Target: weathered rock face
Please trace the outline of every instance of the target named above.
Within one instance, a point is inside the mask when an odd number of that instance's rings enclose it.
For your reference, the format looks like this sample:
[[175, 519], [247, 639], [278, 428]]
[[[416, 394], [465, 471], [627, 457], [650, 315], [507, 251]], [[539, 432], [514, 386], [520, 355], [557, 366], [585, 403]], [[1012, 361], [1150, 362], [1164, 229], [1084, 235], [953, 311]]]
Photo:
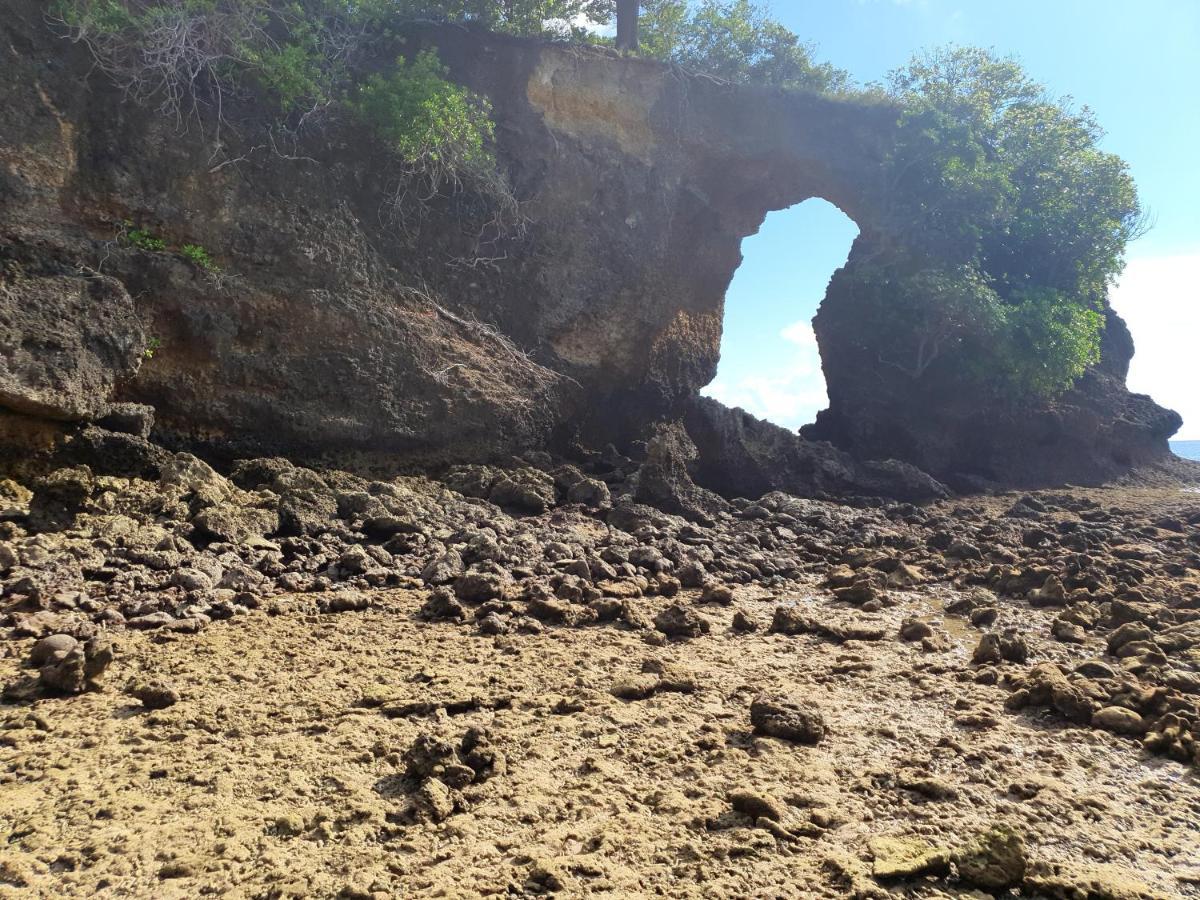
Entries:
[[[725, 414], [698, 415], [695, 399], [717, 368], [725, 289], [740, 261], [740, 241], [759, 227], [766, 213], [818, 196], [837, 204], [871, 237], [885, 203], [879, 160], [888, 147], [896, 112], [886, 106], [730, 86], [681, 76], [654, 63], [455, 29], [416, 31], [402, 50], [435, 44], [454, 78], [489, 97], [495, 110], [497, 155], [522, 206], [524, 222], [482, 247], [464, 227], [474, 199], [469, 192], [433, 202], [417, 234], [390, 225], [386, 199], [396, 192], [395, 167], [369, 135], [336, 121], [294, 143], [260, 139], [265, 113], [248, 100], [226, 107], [227, 127], [181, 131], [176, 121], [125, 102], [99, 75], [86, 80], [87, 55], [47, 30], [39, 2], [15, 0], [0, 25], [0, 290], [13, 310], [22, 296], [58, 298], [38, 316], [76, 325], [57, 357], [15, 355], [0, 376], [0, 407], [60, 419], [95, 419], [112, 400], [148, 404], [156, 408], [155, 438], [170, 445], [229, 456], [278, 454], [307, 460], [444, 462], [495, 457], [520, 449], [643, 441], [655, 424], [688, 417], [700, 453], [691, 471], [718, 490], [741, 494], [765, 485], [809, 494], [850, 482], [859, 493], [912, 481], [892, 464], [863, 469], [828, 447], [763, 427], [715, 425]], [[916, 393], [877, 399], [841, 328], [820, 330], [834, 410], [822, 422], [828, 437], [860, 458], [898, 457], [947, 475], [963, 468], [927, 447], [945, 427], [961, 442], [974, 426], [949, 414], [906, 424], [927, 439], [867, 440], [878, 429], [897, 430], [889, 410], [919, 407]], [[1165, 451], [1166, 420], [1125, 393], [1115, 368], [1090, 408], [1096, 428], [1059, 418], [1063, 431], [1082, 443], [1102, 431], [1131, 448], [1131, 463]], [[39, 319], [5, 315], [5, 350], [38, 341]], [[169, 247], [153, 252], [116, 239], [127, 221], [161, 236]], [[223, 269], [218, 277], [174, 251], [188, 242], [205, 247]], [[1068, 465], [1037, 474], [1074, 477]], [[1124, 416], [1132, 402], [1141, 419]], [[156, 350], [137, 370], [144, 349]]]
[[825, 442], [798, 439], [794, 433], [735, 408], [731, 410], [711, 398], [699, 397], [688, 407], [684, 421], [699, 451], [694, 480], [724, 495], [754, 497], [778, 490], [801, 495], [839, 497], [853, 494], [886, 497], [919, 503], [948, 495], [945, 487], [915, 466], [895, 460], [861, 462]]
[[136, 375], [147, 341], [131, 298], [119, 281], [102, 276], [89, 278], [68, 274], [27, 275], [19, 270], [0, 280], [0, 345], [7, 350], [0, 358], [0, 405], [21, 414], [65, 421], [83, 421], [98, 418], [107, 411], [107, 402], [120, 380]]

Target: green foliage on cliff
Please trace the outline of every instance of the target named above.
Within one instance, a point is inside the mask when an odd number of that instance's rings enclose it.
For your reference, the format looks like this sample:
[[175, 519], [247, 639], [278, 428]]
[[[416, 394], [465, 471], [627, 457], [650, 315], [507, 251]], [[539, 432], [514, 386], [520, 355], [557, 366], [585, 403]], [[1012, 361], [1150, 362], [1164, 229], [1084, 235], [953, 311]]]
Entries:
[[166, 241], [144, 228], [135, 226], [133, 222], [126, 220], [118, 233], [118, 239], [132, 247], [149, 252], [160, 252], [166, 249]]
[[1135, 187], [1123, 160], [1096, 147], [1103, 134], [1091, 112], [1052, 98], [1013, 61], [977, 48], [953, 48], [919, 58], [889, 77], [888, 91], [902, 108], [896, 143], [887, 162], [885, 191], [891, 202], [889, 231], [904, 236], [904, 247], [893, 251], [891, 265], [866, 267], [859, 277], [891, 285], [898, 311], [878, 317], [878, 337], [901, 367], [917, 378], [932, 364], [929, 347], [935, 344], [934, 358], [956, 356], [955, 369], [979, 373], [979, 380], [1013, 396], [1053, 396], [1070, 387], [1098, 357], [1107, 288], [1122, 269], [1125, 244], [1138, 234], [1143, 222]]
[[420, 53], [410, 61], [400, 58], [388, 72], [369, 70], [380, 46], [396, 46], [398, 30], [405, 22], [423, 18], [477, 20], [492, 27], [523, 31], [548, 10], [576, 15], [588, 5], [587, 0], [519, 0], [501, 5], [464, 0], [431, 3], [418, 0], [59, 0], [54, 13], [67, 36], [88, 46], [99, 67], [133, 99], [156, 105], [182, 122], [224, 123], [230, 101], [256, 93], [275, 105], [276, 127], [295, 133], [331, 119], [355, 120], [374, 132], [396, 158], [401, 176], [421, 182], [412, 190], [398, 189], [396, 196], [409, 200], [429, 197], [448, 186], [473, 188], [506, 208], [514, 202], [490, 152], [492, 125], [487, 101], [448, 80], [434, 53]]
[[[861, 99], [895, 104], [899, 112], [894, 144], [884, 163], [882, 193], [891, 203], [879, 228], [894, 241], [853, 273], [861, 305], [870, 310], [862, 329], [881, 359], [916, 379], [943, 364], [1011, 397], [1052, 396], [1070, 387], [1098, 357], [1107, 288], [1121, 270], [1125, 244], [1137, 234], [1142, 220], [1135, 188], [1123, 161], [1097, 147], [1103, 134], [1091, 112], [1051, 97], [1014, 62], [981, 49], [954, 48], [915, 59]], [[516, 34], [598, 40], [583, 26], [611, 21], [613, 0], [57, 0], [56, 13], [67, 35], [88, 45], [99, 67], [136, 100], [156, 103], [182, 120], [222, 118], [227, 99], [254, 94], [273, 103], [280, 127], [294, 133], [330, 118], [353, 122], [373, 133], [394, 158], [398, 186], [386, 203], [395, 222], [439, 193], [458, 193], [464, 186], [493, 205], [485, 221], [518, 220], [517, 205], [492, 155], [493, 125], [487, 100], [451, 82], [432, 51], [404, 57], [380, 72], [380, 55], [394, 53], [405, 23], [421, 20], [467, 23]], [[642, 6], [641, 53], [728, 81], [847, 93], [847, 74], [812, 59], [812, 51], [754, 0], [648, 0]]]
[[354, 113], [374, 128], [385, 141], [405, 159], [427, 159], [433, 163], [465, 169], [476, 166], [494, 164], [487, 146], [494, 134], [488, 102], [445, 80], [445, 70], [433, 52], [426, 51], [417, 55], [410, 64], [400, 57], [391, 71], [371, 75], [355, 86], [347, 101]]
[[180, 246], [180, 253], [193, 264], [210, 273], [218, 273], [220, 269], [206, 248], [200, 245], [188, 243]]
[[875, 261], [854, 266], [842, 278], [842, 288], [852, 296], [865, 340], [876, 349], [878, 361], [917, 381], [934, 365], [952, 362], [954, 371], [980, 388], [990, 388], [1010, 397], [1053, 396], [1073, 384], [1089, 366], [1098, 363], [1103, 316], [1097, 311], [1071, 302], [1052, 289], [1033, 289], [1008, 302], [1000, 297], [989, 278], [972, 265], [931, 265], [929, 260], [909, 256], [902, 261]]
[[672, 61], [688, 69], [734, 82], [766, 84], [780, 87], [827, 91], [843, 90], [848, 82], [847, 73], [828, 64], [814, 62], [812, 46], [803, 43], [797, 35], [772, 18], [766, 6], [749, 0], [703, 0], [697, 3], [686, 0], [650, 0], [643, 4], [640, 34], [641, 52], [654, 58]]

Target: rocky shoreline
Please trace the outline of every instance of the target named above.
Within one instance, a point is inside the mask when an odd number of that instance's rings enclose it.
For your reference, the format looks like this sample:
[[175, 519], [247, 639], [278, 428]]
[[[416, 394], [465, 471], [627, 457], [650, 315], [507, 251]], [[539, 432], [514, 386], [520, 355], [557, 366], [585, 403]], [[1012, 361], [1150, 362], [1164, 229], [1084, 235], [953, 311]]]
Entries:
[[[1172, 764], [1178, 804], [1196, 806], [1195, 766], [1200, 765], [1200, 496], [1174, 487], [1142, 486], [959, 498], [925, 506], [866, 498], [849, 504], [770, 493], [756, 500], [724, 501], [661, 466], [652, 450], [639, 462], [610, 449], [569, 463], [536, 452], [505, 466], [457, 466], [441, 476], [379, 480], [272, 459], [241, 460], [225, 476], [192, 455], [169, 453], [139, 439], [93, 429], [89, 445], [140, 447], [137, 475], [103, 475], [84, 464], [21, 472], [2, 483], [3, 703], [0, 707], [1, 780], [9, 791], [49, 791], [21, 808], [35, 818], [53, 813], [44, 752], [71, 718], [101, 705], [154, 726], [156, 709], [185, 716], [228, 676], [159, 663], [215, 643], [237, 645], [281, 628], [312, 632], [312, 653], [322, 656], [321, 638], [350, 629], [364, 640], [413, 648], [397, 667], [434, 665], [423, 643], [486, 647], [518, 668], [504, 678], [540, 677], [534, 648], [570, 641], [588, 665], [593, 642], [645, 657], [631, 672], [615, 659], [603, 669], [608, 683], [535, 701], [555, 718], [586, 710], [602, 695], [623, 707], [703, 702], [712, 692], [704, 658], [762, 641], [807, 670], [804, 678], [754, 680], [748, 668], [734, 709], [702, 724], [701, 746], [717, 754], [772, 744], [785, 757], [849, 739], [859, 751], [887, 738], [887, 708], [854, 702], [895, 680], [944, 690], [955, 759], [971, 760], [995, 733], [1032, 728], [1066, 760], [1082, 734], [1112, 735], [1103, 747], [1132, 772]], [[719, 799], [728, 811], [698, 827], [705, 836], [749, 829], [791, 853], [844, 851], [842, 874], [808, 896], [885, 891], [897, 877], [934, 891], [1021, 889], [1050, 896], [1165, 896], [1190, 890], [1165, 859], [1149, 870], [1148, 893], [1072, 893], [1039, 855], [1037, 829], [1007, 814], [981, 819], [963, 834], [843, 834], [836, 817], [743, 785]], [[461, 679], [401, 685], [349, 679], [343, 706], [419, 727], [400, 745], [370, 756], [392, 775], [373, 800], [384, 809], [369, 838], [379, 849], [486, 815], [493, 779], [529, 761], [518, 730], [501, 726], [536, 699], [472, 680], [464, 669]], [[0, 873], [0, 885], [69, 894], [94, 886], [91, 862], [80, 860], [57, 882], [59, 842], [25, 829], [21, 815], [0, 813], [0, 831], [16, 854]], [[200, 887], [223, 863], [203, 854], [183, 869], [135, 867], [112, 883]], [[523, 892], [587, 892], [589, 878], [512, 862]], [[900, 789], [957, 809], [967, 795], [919, 766]], [[363, 896], [403, 896], [407, 875], [383, 879]], [[94, 744], [57, 762], [69, 773], [106, 747]], [[1181, 864], [1200, 865], [1195, 843], [1174, 850]], [[849, 713], [870, 723], [843, 731]], [[591, 749], [601, 757], [618, 745], [599, 742]], [[688, 788], [669, 775], [662, 790]], [[308, 835], [309, 822], [282, 829]]]

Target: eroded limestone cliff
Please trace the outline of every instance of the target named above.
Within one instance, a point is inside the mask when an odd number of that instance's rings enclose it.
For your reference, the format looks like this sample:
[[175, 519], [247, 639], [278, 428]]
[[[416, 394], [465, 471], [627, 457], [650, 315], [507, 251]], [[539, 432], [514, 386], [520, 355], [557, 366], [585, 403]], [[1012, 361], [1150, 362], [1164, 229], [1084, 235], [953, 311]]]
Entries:
[[[698, 398], [716, 372], [725, 290], [740, 261], [740, 245], [770, 211], [820, 196], [843, 209], [863, 231], [849, 264], [897, 236], [886, 234], [881, 167], [897, 114], [887, 106], [732, 86], [606, 53], [451, 29], [416, 30], [403, 50], [435, 45], [454, 78], [488, 97], [495, 108], [497, 155], [522, 205], [522, 221], [480, 247], [463, 194], [430, 205], [419, 230], [399, 229], [384, 209], [395, 188], [393, 165], [367, 134], [337, 122], [287, 145], [261, 127], [263, 116], [248, 102], [228, 108], [221, 128], [177, 121], [130, 103], [90, 69], [87, 53], [50, 32], [37, 2], [16, 0], [0, 25], [0, 395], [7, 443], [55, 440], [58, 431], [102, 418], [111, 403], [147, 404], [156, 410], [155, 440], [224, 457], [273, 454], [358, 465], [484, 460], [520, 450], [615, 444], [625, 450], [684, 421], [691, 438], [671, 432], [699, 481], [727, 494], [783, 489], [799, 493], [859, 492], [923, 499], [942, 489], [907, 463], [961, 483], [1095, 481], [1162, 457], [1179, 417], [1125, 391], [1123, 375], [1133, 348], [1119, 319], [1111, 315], [1105, 360], [1076, 391], [1044, 410], [978, 409], [938, 384], [908, 384], [855, 350], [855, 302], [834, 281], [816, 324], [833, 406], [812, 433], [843, 448], [804, 439]], [[208, 248], [223, 274], [206, 272], [170, 249], [191, 243]], [[161, 252], [117, 239], [129, 222], [166, 239]]]

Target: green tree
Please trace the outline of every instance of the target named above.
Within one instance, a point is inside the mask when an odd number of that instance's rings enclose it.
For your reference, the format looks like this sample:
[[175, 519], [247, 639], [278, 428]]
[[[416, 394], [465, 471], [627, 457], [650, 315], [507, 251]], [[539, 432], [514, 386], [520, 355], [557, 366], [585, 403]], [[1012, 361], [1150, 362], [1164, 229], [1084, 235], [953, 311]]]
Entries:
[[1014, 61], [977, 48], [952, 47], [918, 58], [889, 76], [890, 93], [904, 106], [900, 135], [892, 160], [899, 199], [936, 254], [953, 257], [973, 256], [995, 280], [1002, 295], [1036, 284], [1056, 287], [1085, 299], [1102, 300], [1106, 286], [1122, 270], [1125, 245], [1140, 232], [1143, 220], [1134, 184], [1122, 159], [1097, 148], [1103, 133], [1090, 109], [1074, 110], [1069, 99], [1055, 100]]
[[[920, 57], [890, 75], [886, 89], [901, 108], [896, 141], [887, 163], [892, 233], [907, 236], [890, 272], [878, 265], [862, 276], [897, 280], [897, 272], [907, 269], [940, 270], [961, 287], [958, 300], [925, 284], [924, 311], [911, 311], [919, 331], [930, 331], [929, 316], [945, 319], [939, 329], [957, 335], [956, 346], [963, 356], [955, 366], [1012, 395], [1052, 396], [1067, 389], [1098, 359], [1107, 288], [1122, 269], [1125, 244], [1139, 233], [1143, 219], [1134, 184], [1123, 161], [1097, 148], [1103, 134], [1091, 112], [1050, 96], [1014, 61], [977, 48], [950, 48]], [[877, 322], [881, 345], [909, 333], [888, 315]], [[911, 290], [923, 288], [919, 279], [896, 289], [902, 306], [911, 306]], [[981, 315], [963, 316], [962, 302], [980, 303]], [[968, 283], [959, 276], [964, 270], [977, 274]]]
[[767, 7], [751, 0], [702, 0], [698, 4], [684, 0], [649, 0], [642, 4], [640, 39], [642, 52], [651, 57], [674, 62], [686, 68], [738, 83], [759, 83], [782, 87], [826, 91], [843, 91], [848, 85], [847, 73], [826, 63], [814, 63], [812, 45], [803, 43], [797, 35], [771, 17]]

